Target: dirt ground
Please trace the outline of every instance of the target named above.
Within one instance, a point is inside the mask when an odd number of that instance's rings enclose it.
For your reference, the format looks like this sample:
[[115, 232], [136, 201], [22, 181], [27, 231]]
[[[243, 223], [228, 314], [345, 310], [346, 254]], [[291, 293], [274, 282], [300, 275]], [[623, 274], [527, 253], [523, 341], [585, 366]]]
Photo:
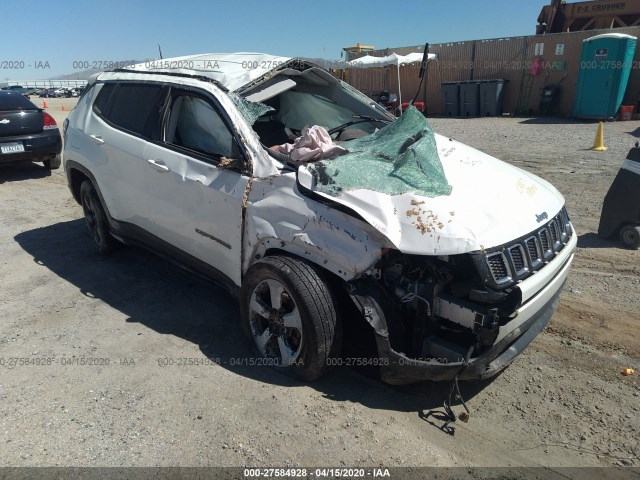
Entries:
[[[252, 354], [238, 324], [239, 306], [221, 290], [200, 281], [141, 250], [128, 248], [108, 258], [99, 258], [85, 230], [81, 210], [70, 195], [62, 168], [49, 175], [39, 164], [0, 165], [0, 358], [0, 466], [412, 466], [502, 466], [537, 467], [640, 466], [640, 264], [640, 251], [627, 251], [616, 242], [600, 240], [595, 234], [603, 198], [629, 148], [638, 139], [640, 121], [605, 124], [606, 152], [590, 152], [596, 128], [592, 123], [513, 118], [431, 120], [437, 130], [537, 174], [552, 182], [563, 193], [579, 239], [577, 254], [557, 313], [546, 330], [507, 370], [490, 382], [462, 384], [462, 392], [472, 413], [468, 424], [457, 422], [453, 437], [440, 430], [442, 422], [427, 413], [440, 411], [449, 385], [429, 383], [393, 388], [345, 367], [310, 385], [301, 384], [268, 368], [238, 365]], [[60, 125], [75, 100], [47, 99], [48, 108]], [[634, 367], [636, 375], [622, 376], [621, 370]]]

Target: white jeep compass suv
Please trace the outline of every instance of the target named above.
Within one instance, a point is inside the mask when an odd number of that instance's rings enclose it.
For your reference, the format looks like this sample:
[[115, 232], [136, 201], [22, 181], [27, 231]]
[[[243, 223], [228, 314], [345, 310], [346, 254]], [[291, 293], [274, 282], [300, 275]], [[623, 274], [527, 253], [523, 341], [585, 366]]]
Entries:
[[560, 193], [544, 180], [434, 132], [414, 107], [396, 120], [372, 100], [308, 60], [244, 53], [200, 55], [155, 61], [94, 76], [64, 125], [64, 165], [72, 195], [83, 207], [87, 225], [100, 253], [107, 254], [117, 241], [144, 246], [224, 285], [241, 302], [241, 322], [260, 356], [307, 381], [318, 378], [329, 366], [340, 362], [342, 331], [360, 322], [371, 332], [377, 352], [373, 360], [384, 381], [397, 384], [423, 380], [478, 379], [490, 377], [506, 367], [541, 331], [555, 311], [577, 242]]

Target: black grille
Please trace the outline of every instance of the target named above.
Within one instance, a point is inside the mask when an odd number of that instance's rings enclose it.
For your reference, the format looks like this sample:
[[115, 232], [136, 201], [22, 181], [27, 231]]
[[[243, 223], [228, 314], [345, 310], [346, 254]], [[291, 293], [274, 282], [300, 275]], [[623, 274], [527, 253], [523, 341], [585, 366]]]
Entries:
[[513, 247], [509, 248], [509, 253], [515, 269], [516, 273], [520, 272], [528, 267], [524, 255], [524, 250], [522, 246], [518, 245]]
[[539, 230], [521, 239], [495, 250], [485, 253], [483, 261], [479, 256], [478, 261], [484, 262], [484, 269], [488, 268], [492, 278], [488, 278], [488, 283], [495, 287], [503, 288], [517, 281], [522, 280], [532, 273], [541, 269], [560, 251], [564, 248], [566, 241], [572, 236], [572, 230], [567, 212], [563, 207], [560, 213]]
[[559, 219], [560, 239], [561, 242], [565, 242], [568, 238], [567, 230], [566, 226], [568, 223], [564, 215], [561, 215]]
[[541, 260], [541, 256], [539, 251], [538, 242], [535, 237], [531, 237], [526, 240], [526, 244], [529, 258], [531, 264], [535, 264], [536, 262]]
[[510, 280], [510, 273], [506, 261], [505, 255], [501, 252], [497, 252], [487, 257], [487, 261], [492, 274], [495, 280], [499, 283]]
[[559, 241], [559, 231], [556, 218], [549, 225], [549, 230], [551, 234], [551, 238], [552, 238], [554, 244]]
[[539, 235], [541, 242], [543, 253], [543, 254], [547, 255], [546, 254], [550, 249], [549, 235], [547, 229], [545, 228], [539, 232]]

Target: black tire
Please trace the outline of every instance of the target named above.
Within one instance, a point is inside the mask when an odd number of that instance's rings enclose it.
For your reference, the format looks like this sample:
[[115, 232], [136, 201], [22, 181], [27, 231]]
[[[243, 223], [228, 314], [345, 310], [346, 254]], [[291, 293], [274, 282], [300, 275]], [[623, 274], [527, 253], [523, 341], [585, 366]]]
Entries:
[[640, 226], [627, 225], [622, 228], [619, 235], [620, 239], [627, 247], [632, 249], [636, 249], [640, 248]]
[[81, 184], [80, 193], [80, 198], [85, 217], [85, 221], [90, 234], [97, 248], [99, 254], [104, 255], [109, 255], [115, 248], [118, 242], [109, 234], [109, 223], [103, 207], [95, 189], [90, 180], [86, 180]]
[[[241, 294], [241, 319], [244, 331], [249, 338], [255, 351], [260, 357], [268, 359], [267, 363], [286, 373], [309, 382], [317, 379], [323, 375], [334, 359], [339, 356], [342, 336], [334, 297], [327, 283], [313, 266], [293, 258], [284, 256], [274, 256], [261, 259], [250, 268], [243, 279]], [[301, 330], [287, 327], [284, 317], [295, 312], [299, 315]], [[281, 302], [279, 308], [273, 308], [271, 285], [279, 284], [283, 288], [279, 296]], [[253, 299], [260, 301], [260, 306], [269, 312], [269, 316], [259, 314], [255, 309]], [[284, 355], [281, 340], [291, 351]], [[265, 335], [270, 338], [263, 342], [263, 350], [258, 343]], [[294, 361], [286, 363], [285, 356]]]
[[44, 167], [49, 170], [52, 170], [60, 168], [61, 164], [61, 157], [58, 153], [55, 158], [47, 160], [46, 159], [43, 163]]

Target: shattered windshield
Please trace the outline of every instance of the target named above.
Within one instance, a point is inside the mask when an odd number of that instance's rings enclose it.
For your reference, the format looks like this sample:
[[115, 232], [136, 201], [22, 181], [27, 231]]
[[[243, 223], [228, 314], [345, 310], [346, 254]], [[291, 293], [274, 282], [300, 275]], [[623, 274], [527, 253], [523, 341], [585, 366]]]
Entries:
[[346, 142], [341, 145], [348, 149], [348, 153], [330, 160], [322, 160], [307, 165], [315, 180], [315, 189], [335, 196], [345, 191], [359, 189], [369, 189], [392, 195], [412, 192], [431, 197], [451, 194], [452, 187], [448, 184], [437, 150], [434, 134], [425, 117], [414, 107], [410, 107], [399, 119], [370, 135]]
[[250, 126], [254, 124], [258, 118], [265, 114], [274, 110], [273, 108], [263, 103], [250, 101], [234, 93], [230, 93], [229, 96], [234, 103], [236, 107]]

